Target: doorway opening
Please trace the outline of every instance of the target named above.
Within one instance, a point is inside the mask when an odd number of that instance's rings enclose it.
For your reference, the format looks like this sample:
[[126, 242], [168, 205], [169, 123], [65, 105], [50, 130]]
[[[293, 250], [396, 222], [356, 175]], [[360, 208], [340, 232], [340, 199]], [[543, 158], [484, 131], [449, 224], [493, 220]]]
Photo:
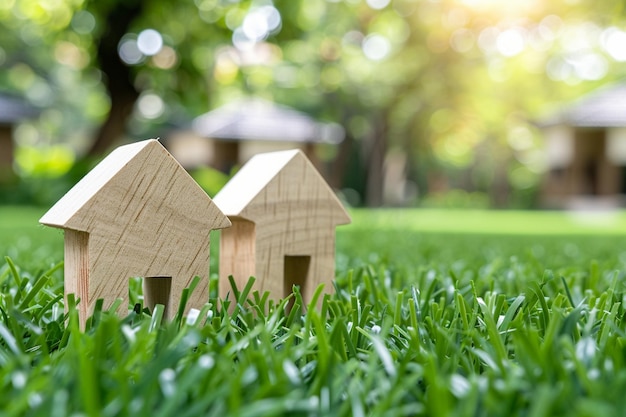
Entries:
[[299, 286], [303, 299], [306, 299], [306, 283], [308, 278], [311, 259], [311, 256], [284, 256], [284, 263], [283, 286], [283, 295], [285, 297], [292, 293], [294, 286]]
[[143, 284], [144, 308], [148, 308], [150, 312], [154, 312], [154, 308], [157, 304], [161, 304], [165, 307], [164, 310], [163, 317], [166, 318], [168, 317], [170, 301], [172, 278], [171, 276], [154, 276], [150, 277], [144, 277]]

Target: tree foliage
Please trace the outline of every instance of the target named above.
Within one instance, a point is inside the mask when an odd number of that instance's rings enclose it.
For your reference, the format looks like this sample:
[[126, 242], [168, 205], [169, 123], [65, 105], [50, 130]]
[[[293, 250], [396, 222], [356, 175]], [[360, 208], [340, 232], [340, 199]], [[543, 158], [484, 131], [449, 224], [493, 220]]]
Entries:
[[[537, 2], [514, 0], [505, 4], [492, 0], [129, 0], [61, 0], [55, 1], [9, 0], [0, 5], [0, 34], [5, 40], [0, 49], [0, 88], [23, 91], [30, 100], [45, 109], [38, 129], [21, 131], [20, 144], [69, 143], [85, 151], [102, 152], [125, 131], [140, 137], [161, 123], [186, 123], [192, 117], [242, 95], [257, 95], [297, 107], [321, 119], [338, 122], [346, 128], [347, 138], [338, 154], [344, 184], [367, 193], [370, 204], [381, 203], [385, 159], [395, 155], [405, 162], [409, 179], [418, 184], [421, 192], [457, 187], [489, 191], [497, 203], [499, 196], [534, 187], [543, 167], [538, 134], [529, 121], [541, 115], [549, 103], [561, 102], [622, 75], [619, 64], [626, 59], [626, 53], [620, 45], [626, 34], [617, 28], [623, 15], [623, 3], [614, 0]], [[161, 42], [159, 50], [142, 52], [138, 46], [147, 29]]]

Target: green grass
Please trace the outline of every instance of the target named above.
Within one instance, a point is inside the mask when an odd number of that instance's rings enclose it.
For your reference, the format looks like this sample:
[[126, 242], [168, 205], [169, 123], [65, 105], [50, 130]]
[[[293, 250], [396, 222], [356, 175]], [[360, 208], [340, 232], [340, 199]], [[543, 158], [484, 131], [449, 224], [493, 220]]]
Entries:
[[252, 416], [601, 416], [622, 415], [626, 404], [626, 340], [625, 307], [626, 221], [622, 213], [608, 219], [588, 218], [582, 222], [558, 213], [419, 211], [355, 211], [353, 225], [339, 229], [337, 293], [323, 297], [321, 310], [303, 307], [297, 291], [293, 310], [263, 294], [237, 289], [225, 308], [221, 300], [212, 299], [194, 321], [180, 315], [171, 323], [163, 323], [159, 309], [152, 316], [133, 312], [123, 319], [99, 309], [86, 332], [80, 332], [74, 308], [65, 317], [61, 300], [62, 234], [36, 226], [40, 209], [0, 208], [0, 250], [16, 262], [0, 260], [0, 415], [177, 416], [215, 415]]
[[436, 210], [432, 209], [412, 210], [387, 209], [374, 211], [358, 210], [353, 213], [355, 227], [360, 229], [405, 230], [416, 232], [428, 232], [461, 234], [465, 233], [474, 234], [522, 235], [544, 236], [549, 235], [626, 235], [626, 212], [609, 212], [603, 211], [591, 212], [525, 211], [452, 210]]
[[45, 213], [46, 209], [34, 207], [0, 206], [0, 256], [9, 256], [18, 264], [27, 269], [37, 269], [61, 261], [63, 257], [63, 235], [62, 231], [40, 225], [37, 220]]

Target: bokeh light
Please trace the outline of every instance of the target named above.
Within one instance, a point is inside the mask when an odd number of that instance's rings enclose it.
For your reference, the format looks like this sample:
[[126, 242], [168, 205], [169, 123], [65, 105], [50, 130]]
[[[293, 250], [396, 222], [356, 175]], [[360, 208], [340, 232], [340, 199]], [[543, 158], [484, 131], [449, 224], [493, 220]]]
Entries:
[[389, 5], [390, 1], [391, 0], [366, 0], [367, 4], [373, 9], [378, 10], [382, 9]]
[[455, 51], [460, 53], [464, 53], [468, 52], [473, 49], [476, 41], [475, 36], [473, 32], [465, 28], [461, 28], [454, 31], [450, 39], [450, 45]]
[[163, 39], [160, 33], [153, 29], [147, 29], [140, 32], [137, 38], [137, 47], [139, 51], [143, 54], [147, 56], [151, 56], [155, 55], [162, 49], [163, 45]]
[[618, 62], [622, 62], [626, 61], [626, 32], [614, 27], [609, 27], [601, 34], [601, 45], [612, 58]]
[[164, 46], [157, 54], [153, 56], [152, 61], [157, 68], [163, 69], [167, 70], [173, 68], [177, 64], [178, 60], [178, 56], [175, 50], [168, 46]]
[[54, 55], [57, 62], [77, 70], [85, 68], [89, 62], [89, 55], [84, 49], [70, 42], [64, 41], [60, 41], [55, 45]]
[[137, 39], [136, 35], [132, 34], [126, 34], [120, 41], [118, 45], [118, 53], [123, 62], [127, 64], [132, 65], [137, 64], [143, 61], [144, 56], [140, 50], [137, 43]]
[[374, 34], [367, 35], [363, 41], [362, 48], [363, 52], [368, 59], [375, 61], [379, 61], [384, 59], [390, 54], [391, 50], [391, 44], [387, 38], [379, 34], [374, 33]]
[[160, 117], [164, 114], [165, 110], [165, 104], [161, 98], [157, 95], [153, 93], [148, 92], [141, 95], [137, 102], [137, 109], [142, 117], [149, 120], [156, 119]]
[[510, 28], [498, 34], [496, 40], [496, 47], [499, 53], [505, 56], [510, 57], [520, 54], [525, 49], [525, 31], [521, 28]]
[[96, 21], [94, 16], [89, 12], [85, 10], [78, 10], [74, 15], [71, 21], [71, 26], [73, 30], [80, 34], [89, 34], [95, 29], [96, 25]]
[[226, 22], [229, 27], [233, 27], [232, 41], [234, 46], [243, 51], [251, 51], [256, 43], [263, 41], [280, 30], [282, 23], [281, 16], [278, 10], [272, 4], [259, 7], [252, 7], [243, 18], [240, 25], [238, 22], [241, 18], [240, 9], [234, 9], [238, 12], [232, 12], [226, 15]]

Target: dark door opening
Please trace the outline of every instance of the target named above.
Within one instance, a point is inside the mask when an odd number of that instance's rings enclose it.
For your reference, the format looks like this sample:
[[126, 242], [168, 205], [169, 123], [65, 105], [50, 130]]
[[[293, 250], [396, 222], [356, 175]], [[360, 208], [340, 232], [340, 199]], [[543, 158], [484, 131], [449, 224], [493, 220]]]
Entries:
[[306, 299], [306, 282], [308, 278], [311, 256], [284, 256], [283, 296], [285, 297], [292, 293], [293, 286], [299, 286], [303, 298]]
[[145, 277], [143, 281], [144, 307], [149, 309], [150, 312], [153, 312], [156, 305], [161, 304], [165, 306], [163, 317], [168, 318], [168, 308], [170, 303], [170, 299], [172, 278], [171, 276], [154, 276], [152, 277]]
[[597, 161], [593, 160], [594, 161], [588, 161], [585, 166], [584, 173], [585, 186], [584, 187], [585, 194], [592, 195], [594, 196], [599, 195], [599, 167]]

